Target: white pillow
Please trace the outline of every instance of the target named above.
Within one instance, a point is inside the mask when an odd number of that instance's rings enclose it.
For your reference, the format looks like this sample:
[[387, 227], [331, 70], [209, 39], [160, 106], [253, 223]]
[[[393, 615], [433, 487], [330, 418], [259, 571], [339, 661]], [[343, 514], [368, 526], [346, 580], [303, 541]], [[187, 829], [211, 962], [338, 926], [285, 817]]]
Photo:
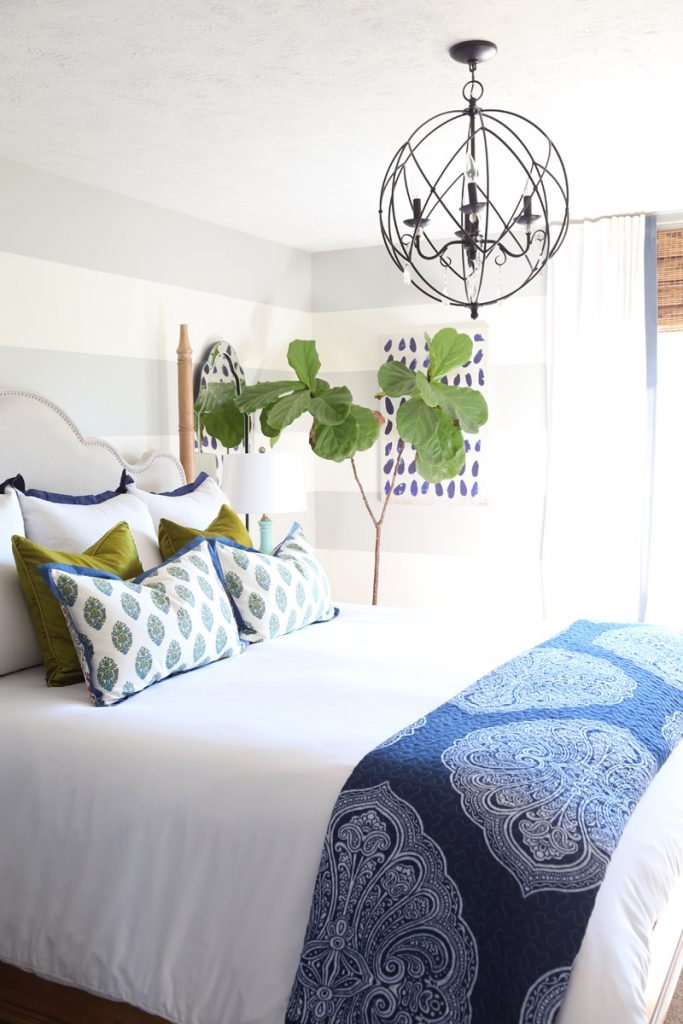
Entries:
[[194, 482], [167, 493], [160, 494], [143, 491], [134, 485], [128, 485], [128, 493], [136, 496], [145, 503], [151, 515], [154, 527], [158, 534], [159, 520], [164, 518], [180, 525], [199, 530], [205, 529], [211, 523], [227, 500], [225, 495], [215, 482], [205, 473], [201, 473]]
[[11, 539], [13, 535], [24, 536], [24, 525], [20, 506], [15, 490], [9, 489], [0, 496], [0, 676], [42, 663], [42, 659], [20, 584], [12, 552]]
[[45, 498], [24, 494], [20, 490], [17, 494], [24, 520], [25, 536], [43, 546], [60, 551], [81, 553], [93, 544], [106, 532], [121, 521], [127, 522], [131, 530], [143, 569], [148, 570], [159, 564], [161, 560], [155, 528], [145, 503], [133, 493], [116, 494], [105, 500], [86, 504], [52, 501]]

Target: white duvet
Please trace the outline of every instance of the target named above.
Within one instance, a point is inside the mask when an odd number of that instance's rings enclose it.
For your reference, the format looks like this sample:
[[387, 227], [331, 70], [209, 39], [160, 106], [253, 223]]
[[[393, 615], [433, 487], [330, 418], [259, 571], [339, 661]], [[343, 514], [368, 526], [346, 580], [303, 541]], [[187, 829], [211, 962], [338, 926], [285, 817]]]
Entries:
[[[38, 668], [0, 679], [0, 960], [145, 1009], [180, 1024], [282, 1024], [301, 947], [326, 824], [337, 795], [358, 760], [382, 740], [443, 701], [497, 663], [543, 637], [529, 635], [512, 644], [458, 633], [458, 627], [413, 612], [345, 606], [338, 619], [247, 650], [243, 656], [170, 679], [114, 708], [94, 709], [83, 686], [48, 691]], [[683, 873], [683, 744], [679, 745], [638, 806], [611, 861], [572, 977], [560, 1024], [644, 1024], [648, 1015], [645, 997], [653, 926]]]

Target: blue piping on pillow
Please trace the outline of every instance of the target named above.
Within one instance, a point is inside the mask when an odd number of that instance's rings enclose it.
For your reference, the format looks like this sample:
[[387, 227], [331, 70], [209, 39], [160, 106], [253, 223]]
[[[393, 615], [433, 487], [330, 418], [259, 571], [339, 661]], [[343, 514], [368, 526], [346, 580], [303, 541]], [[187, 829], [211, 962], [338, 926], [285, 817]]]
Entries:
[[0, 493], [3, 493], [8, 486], [23, 492], [25, 491], [25, 484], [23, 475], [19, 474], [15, 476], [8, 478], [0, 484]]
[[[259, 554], [265, 554], [255, 548], [246, 546], [228, 538], [207, 538], [214, 555], [214, 559], [219, 571], [219, 577], [223, 582], [226, 595], [230, 601], [239, 629], [244, 629], [245, 623], [237, 605], [224, 582], [224, 574], [215, 547], [219, 543], [229, 547]], [[281, 548], [294, 534], [299, 529], [303, 530], [300, 524], [295, 521], [284, 539], [265, 557], [277, 557]], [[322, 624], [333, 620], [340, 615], [340, 608], [333, 605], [334, 613], [331, 619], [323, 620], [316, 620], [308, 625]], [[291, 635], [291, 633], [285, 633], [273, 639], [279, 639], [285, 636]], [[297, 629], [291, 632], [298, 632]]]
[[135, 583], [135, 580], [124, 580], [116, 574], [108, 571], [56, 562], [49, 562], [38, 565], [37, 570], [55, 595], [62, 602], [61, 596], [55, 588], [49, 575], [49, 570], [60, 570], [75, 575], [84, 576], [88, 576], [92, 578], [111, 579], [122, 582]]
[[[209, 479], [208, 474], [203, 470], [192, 483], [186, 484], [168, 492], [148, 492], [157, 496], [180, 497], [191, 493], [195, 490], [207, 479]], [[121, 483], [131, 484], [135, 485], [135, 481], [128, 474], [124, 474], [124, 478]]]
[[296, 520], [283, 540], [273, 548], [271, 555], [276, 556], [278, 555], [282, 547], [294, 534], [298, 530], [303, 530], [300, 524]]
[[93, 495], [86, 495], [76, 496], [34, 489], [26, 489], [23, 477], [17, 476], [12, 480], [6, 481], [26, 496], [38, 498], [52, 503], [78, 505], [80, 506], [98, 504], [117, 496], [126, 493], [126, 470], [123, 470], [118, 488]]
[[[208, 546], [213, 566], [216, 570], [220, 582], [223, 583], [223, 574], [218, 557], [211, 540], [202, 536], [190, 540], [187, 544], [172, 556], [157, 566], [144, 572], [133, 580], [129, 581], [137, 584], [141, 583], [152, 573], [162, 567], [175, 561], [201, 544], [205, 542]], [[231, 605], [235, 611], [232, 599], [230, 599]], [[230, 596], [226, 590], [226, 596]]]
[[268, 553], [261, 552], [257, 547], [249, 547], [229, 538], [211, 538], [212, 542], [219, 542], [230, 547], [271, 557], [276, 557], [284, 543], [291, 538], [297, 529], [303, 529], [298, 522], [294, 522], [284, 539], [280, 542]]
[[55, 592], [49, 574], [49, 570], [59, 570], [79, 576], [88, 576], [92, 578], [112, 579], [135, 584], [140, 584], [148, 577], [162, 567], [175, 561], [181, 556], [191, 551], [201, 543], [208, 543], [212, 561], [220, 579], [223, 583], [223, 576], [217, 556], [210, 541], [203, 537], [198, 537], [191, 540], [173, 556], [156, 566], [129, 580], [124, 580], [116, 574], [103, 570], [54, 562], [43, 563], [37, 566], [37, 570], [51, 589]]

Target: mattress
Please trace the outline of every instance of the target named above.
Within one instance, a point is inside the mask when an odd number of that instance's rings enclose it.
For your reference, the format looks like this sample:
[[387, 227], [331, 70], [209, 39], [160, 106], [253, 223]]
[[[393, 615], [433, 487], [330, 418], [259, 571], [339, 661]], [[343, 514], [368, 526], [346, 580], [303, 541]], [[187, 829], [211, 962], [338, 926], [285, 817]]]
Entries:
[[[544, 638], [536, 629], [523, 638], [475, 634], [428, 613], [343, 605], [339, 618], [246, 650], [242, 656], [164, 681], [114, 708], [94, 709], [83, 686], [49, 691], [38, 668], [0, 678], [0, 960], [111, 998], [122, 1000], [181, 1024], [282, 1024], [303, 938], [327, 820], [338, 793], [356, 763], [371, 748], [452, 695], [499, 662]], [[649, 1013], [646, 996], [653, 928], [683, 876], [683, 744], [678, 746], [633, 813], [611, 861], [575, 966], [559, 1024], [644, 1024]]]

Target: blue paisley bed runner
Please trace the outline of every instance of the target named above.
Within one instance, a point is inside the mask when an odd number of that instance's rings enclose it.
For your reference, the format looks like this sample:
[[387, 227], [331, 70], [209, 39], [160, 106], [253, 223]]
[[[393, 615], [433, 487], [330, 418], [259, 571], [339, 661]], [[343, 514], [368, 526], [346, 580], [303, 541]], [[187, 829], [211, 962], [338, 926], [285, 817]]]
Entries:
[[656, 627], [579, 621], [559, 635], [507, 663], [373, 750], [358, 764], [338, 798], [327, 829], [307, 931], [285, 1021], [290, 1024], [551, 1024], [557, 1017], [607, 864], [633, 809], [683, 734], [683, 634]]

